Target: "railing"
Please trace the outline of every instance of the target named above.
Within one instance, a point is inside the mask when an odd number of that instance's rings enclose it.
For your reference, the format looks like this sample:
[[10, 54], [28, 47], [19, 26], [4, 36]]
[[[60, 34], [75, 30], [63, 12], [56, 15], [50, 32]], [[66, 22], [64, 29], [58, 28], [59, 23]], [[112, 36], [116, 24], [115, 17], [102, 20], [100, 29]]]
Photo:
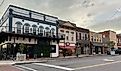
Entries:
[[[50, 31], [51, 32], [46, 32], [44, 29], [43, 32], [40, 32], [39, 29], [36, 28], [36, 31], [30, 30], [30, 27], [29, 30], [27, 30], [24, 28], [22, 28], [12, 27], [12, 32], [9, 32], [9, 27], [7, 26], [3, 26], [1, 27], [0, 28], [0, 32], [2, 32], [13, 33], [18, 34], [31, 35], [43, 37], [47, 37], [60, 38], [65, 38], [65, 35], [61, 33], [56, 34], [58, 33], [53, 33]], [[58, 36], [57, 37], [57, 35], [58, 35]]]

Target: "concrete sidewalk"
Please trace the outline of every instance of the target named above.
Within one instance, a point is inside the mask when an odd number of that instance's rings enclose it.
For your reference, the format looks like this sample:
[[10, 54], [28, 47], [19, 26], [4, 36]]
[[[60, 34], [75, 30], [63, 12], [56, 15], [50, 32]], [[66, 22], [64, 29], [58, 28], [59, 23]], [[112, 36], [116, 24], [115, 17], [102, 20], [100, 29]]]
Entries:
[[[42, 62], [47, 62], [49, 60], [61, 59], [68, 58], [66, 59], [71, 58], [76, 58], [76, 56], [64, 56], [66, 57], [62, 57], [52, 58], [43, 58], [33, 59], [22, 61], [15, 61], [11, 60], [7, 61], [9, 60], [1, 61], [0, 60], [0, 65], [8, 65], [21, 64], [33, 63]], [[89, 57], [93, 56], [95, 55], [79, 55], [78, 58]]]
[[40, 61], [33, 59], [29, 60], [23, 61], [13, 61], [11, 60], [7, 61], [9, 60], [4, 61], [0, 61], [0, 65], [11, 65], [18, 64], [22, 64], [25, 63], [23, 64], [31, 63], [44, 62], [46, 62], [46, 60], [42, 60]]
[[[90, 57], [94, 55], [79, 55], [78, 57], [80, 58], [85, 57]], [[64, 57], [58, 57], [61, 58], [76, 58], [78, 56], [66, 56]]]

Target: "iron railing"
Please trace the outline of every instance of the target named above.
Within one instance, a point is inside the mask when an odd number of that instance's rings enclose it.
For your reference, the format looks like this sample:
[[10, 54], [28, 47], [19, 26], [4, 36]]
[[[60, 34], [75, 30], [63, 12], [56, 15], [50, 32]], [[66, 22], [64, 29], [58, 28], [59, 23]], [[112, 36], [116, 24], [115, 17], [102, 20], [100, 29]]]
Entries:
[[23, 34], [32, 35], [44, 37], [48, 37], [61, 38], [65, 38], [65, 34], [59, 33], [55, 33], [51, 32], [51, 30], [47, 32], [46, 30], [43, 30], [43, 32], [40, 32], [38, 28], [36, 28], [36, 31], [32, 31], [34, 30], [29, 28], [28, 30], [24, 28], [22, 28], [12, 27], [12, 32], [9, 31], [9, 26], [3, 26], [1, 27], [0, 28], [0, 32], [12, 33], [19, 34]]

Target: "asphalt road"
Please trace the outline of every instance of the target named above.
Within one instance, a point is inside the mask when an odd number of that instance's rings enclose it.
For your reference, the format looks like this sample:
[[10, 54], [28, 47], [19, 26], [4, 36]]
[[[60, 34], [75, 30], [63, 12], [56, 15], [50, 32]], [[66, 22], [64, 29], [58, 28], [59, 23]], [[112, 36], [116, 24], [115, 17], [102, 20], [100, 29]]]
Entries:
[[58, 59], [50, 60], [46, 62], [42, 63], [34, 63], [28, 64], [16, 65], [14, 66], [22, 70], [23, 71], [121, 71], [121, 65], [120, 67], [121, 63], [121, 56], [117, 55], [119, 56], [95, 56], [91, 57], [77, 58], [72, 58], [68, 59], [70, 58], [62, 59]]

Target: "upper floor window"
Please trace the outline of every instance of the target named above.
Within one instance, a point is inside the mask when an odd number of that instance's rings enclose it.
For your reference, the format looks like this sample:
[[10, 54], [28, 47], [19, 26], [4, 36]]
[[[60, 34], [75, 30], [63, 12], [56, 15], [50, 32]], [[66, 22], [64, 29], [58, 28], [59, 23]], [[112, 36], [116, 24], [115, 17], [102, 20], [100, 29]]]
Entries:
[[29, 33], [29, 29], [30, 25], [27, 23], [24, 24], [25, 28], [24, 26], [25, 30], [25, 33]]
[[85, 36], [85, 40], [89, 39], [88, 38], [86, 33]]
[[17, 24], [17, 33], [21, 33], [21, 27], [22, 23], [18, 21], [19, 22], [14, 23]]
[[36, 25], [32, 25], [33, 29], [33, 34], [37, 35], [36, 34], [37, 29], [36, 31], [37, 27]]
[[71, 41], [74, 41], [74, 37], [71, 37]]
[[55, 29], [53, 28], [51, 29], [52, 35], [54, 35]]
[[81, 33], [79, 33], [79, 40], [81, 40]]
[[69, 33], [69, 31], [66, 31], [66, 33]]
[[66, 40], [69, 40], [68, 36], [66, 36]]
[[60, 30], [61, 33], [64, 33], [64, 30]]
[[46, 34], [46, 36], [49, 36], [50, 32], [50, 28], [48, 27], [45, 28]]
[[96, 38], [95, 37], [94, 42], [96, 42]]
[[71, 41], [75, 40], [74, 39], [74, 32], [71, 32]]
[[44, 27], [43, 26], [39, 26], [39, 33], [43, 33]]
[[93, 43], [93, 36], [91, 36], [91, 40]]

